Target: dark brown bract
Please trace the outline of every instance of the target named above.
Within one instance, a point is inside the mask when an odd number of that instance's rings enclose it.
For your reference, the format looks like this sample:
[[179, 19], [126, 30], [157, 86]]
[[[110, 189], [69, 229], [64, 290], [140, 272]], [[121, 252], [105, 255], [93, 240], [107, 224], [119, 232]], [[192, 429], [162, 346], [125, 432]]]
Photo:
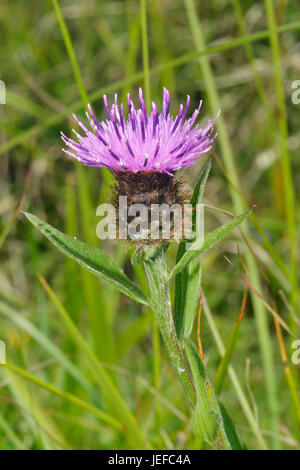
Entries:
[[123, 171], [111, 171], [117, 183], [113, 187], [113, 202], [116, 207], [118, 207], [118, 200], [119, 196], [127, 196], [128, 200], [128, 205], [140, 203], [148, 207], [152, 204], [161, 204], [165, 203], [171, 206], [173, 204], [182, 204], [189, 201], [189, 193], [183, 189], [186, 181], [181, 177], [177, 178], [164, 173], [156, 172], [138, 172], [134, 173]]
[[[190, 201], [190, 192], [186, 190], [184, 177], [171, 176], [165, 173], [157, 172], [139, 172], [111, 171], [117, 183], [112, 187], [113, 191], [112, 202], [118, 212], [119, 206], [119, 196], [126, 196], [128, 208], [134, 204], [142, 204], [147, 208], [148, 214], [148, 222], [150, 228], [151, 218], [151, 205], [161, 205], [165, 204], [169, 206], [178, 205], [182, 206]], [[161, 237], [157, 240], [153, 240], [149, 238], [138, 241], [137, 243], [159, 243], [163, 240]], [[170, 239], [172, 240], [182, 238], [172, 229]], [[128, 216], [127, 222], [130, 223], [134, 217]], [[175, 214], [171, 213], [171, 224]], [[160, 234], [162, 230], [162, 226], [160, 226]]]

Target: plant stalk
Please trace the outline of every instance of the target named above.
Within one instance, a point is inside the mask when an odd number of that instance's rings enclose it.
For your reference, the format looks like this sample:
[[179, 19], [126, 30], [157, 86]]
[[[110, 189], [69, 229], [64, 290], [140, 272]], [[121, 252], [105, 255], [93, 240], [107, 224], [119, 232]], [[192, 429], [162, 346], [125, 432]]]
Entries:
[[169, 354], [170, 360], [173, 366], [177, 371], [180, 381], [188, 395], [192, 405], [194, 407], [196, 403], [196, 395], [195, 390], [191, 376], [181, 348], [177, 339], [173, 317], [170, 296], [170, 282], [168, 279], [168, 270], [166, 262], [166, 256], [167, 244], [163, 244], [155, 247], [144, 247], [144, 254], [143, 261], [149, 285], [151, 296], [151, 300], [152, 308], [155, 314], [158, 325]]
[[[143, 261], [148, 281], [151, 298], [151, 305], [156, 317], [157, 323], [162, 336], [168, 351], [170, 360], [178, 375], [180, 381], [190, 400], [192, 406], [194, 411], [197, 403], [196, 391], [190, 371], [177, 338], [173, 316], [170, 297], [170, 278], [166, 260], [167, 242], [159, 245], [143, 248]], [[213, 446], [217, 449], [231, 449], [223, 424], [219, 429], [219, 434], [218, 439]], [[208, 423], [210, 420], [210, 416], [208, 416]]]

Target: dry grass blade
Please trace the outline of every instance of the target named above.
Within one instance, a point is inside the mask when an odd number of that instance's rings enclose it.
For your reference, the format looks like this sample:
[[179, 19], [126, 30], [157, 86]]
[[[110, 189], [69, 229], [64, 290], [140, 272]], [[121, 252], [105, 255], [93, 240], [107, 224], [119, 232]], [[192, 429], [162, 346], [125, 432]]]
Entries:
[[234, 324], [233, 328], [227, 343], [224, 356], [222, 358], [217, 370], [214, 383], [216, 392], [218, 394], [220, 394], [222, 390], [227, 373], [229, 365], [231, 360], [239, 329], [242, 320], [244, 316], [245, 309], [247, 300], [248, 288], [245, 284], [241, 308], [238, 317]]
[[275, 319], [276, 318], [283, 327], [290, 335], [296, 339], [298, 339], [298, 338], [291, 330], [288, 325], [279, 315], [269, 304], [259, 292], [254, 288], [246, 277], [242, 275], [242, 274], [225, 255], [224, 257], [228, 263], [232, 266], [238, 275], [254, 294], [260, 299], [267, 309], [272, 315]]

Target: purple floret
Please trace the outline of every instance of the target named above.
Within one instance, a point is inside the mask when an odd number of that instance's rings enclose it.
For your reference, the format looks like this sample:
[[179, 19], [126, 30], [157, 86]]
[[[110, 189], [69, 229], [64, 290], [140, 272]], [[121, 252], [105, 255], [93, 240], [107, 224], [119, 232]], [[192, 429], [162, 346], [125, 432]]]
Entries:
[[191, 99], [187, 96], [185, 108], [181, 104], [178, 113], [175, 117], [169, 114], [170, 98], [168, 90], [164, 88], [162, 109], [159, 114], [156, 104], [152, 101], [152, 113], [148, 116], [141, 87], [139, 91], [140, 109], [136, 110], [128, 93], [128, 118], [124, 118], [123, 103], [118, 108], [117, 93], [111, 109], [109, 106], [106, 95], [104, 95], [104, 104], [109, 118], [104, 121], [98, 122], [89, 104], [87, 114], [91, 129], [89, 129], [74, 116], [85, 135], [80, 135], [73, 129], [78, 141], [76, 141], [62, 134], [62, 138], [67, 148], [62, 150], [67, 154], [75, 158], [84, 164], [91, 166], [104, 167], [114, 170], [123, 170], [129, 172], [145, 171], [150, 172], [158, 171], [173, 175], [178, 169], [194, 165], [199, 156], [209, 151], [216, 136], [213, 132], [213, 126], [218, 116], [201, 129], [198, 124], [194, 126], [195, 121], [199, 113], [202, 102], [189, 119], [185, 119]]

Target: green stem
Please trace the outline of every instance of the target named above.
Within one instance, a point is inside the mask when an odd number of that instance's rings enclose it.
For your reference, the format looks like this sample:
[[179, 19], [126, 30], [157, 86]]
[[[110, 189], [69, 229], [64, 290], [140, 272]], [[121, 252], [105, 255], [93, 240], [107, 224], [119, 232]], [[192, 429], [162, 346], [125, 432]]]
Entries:
[[146, 273], [148, 279], [151, 296], [152, 306], [162, 336], [168, 351], [171, 362], [176, 371], [183, 386], [188, 395], [193, 406], [195, 406], [196, 398], [195, 389], [186, 363], [180, 346], [177, 339], [173, 317], [170, 296], [170, 281], [168, 281], [168, 271], [166, 261], [166, 244], [153, 247], [144, 247], [144, 258], [143, 260]]
[[[149, 284], [152, 306], [162, 336], [168, 351], [171, 363], [177, 372], [181, 383], [189, 398], [194, 409], [197, 402], [196, 392], [190, 372], [190, 370], [183, 355], [183, 352], [177, 338], [173, 317], [170, 296], [170, 278], [166, 262], [166, 252], [168, 247], [167, 243], [149, 247], [144, 247], [143, 260], [144, 265]], [[223, 424], [219, 430], [219, 437], [221, 444], [224, 449], [231, 449]], [[203, 405], [201, 398], [199, 406]], [[215, 448], [219, 448], [217, 442]], [[208, 415], [208, 423], [210, 417]]]

